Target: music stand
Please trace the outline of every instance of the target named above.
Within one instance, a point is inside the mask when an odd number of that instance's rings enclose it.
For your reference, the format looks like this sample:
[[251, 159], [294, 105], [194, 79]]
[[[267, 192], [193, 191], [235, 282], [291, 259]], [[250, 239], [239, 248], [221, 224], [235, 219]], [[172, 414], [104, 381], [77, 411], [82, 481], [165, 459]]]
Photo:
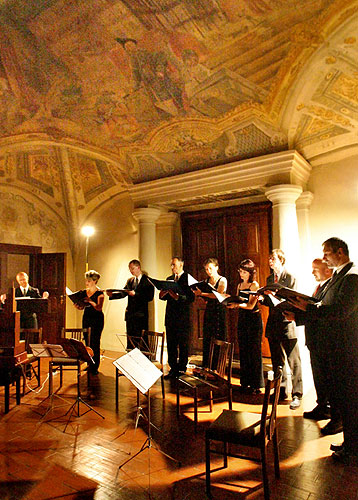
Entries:
[[[45, 343], [41, 344], [29, 344], [30, 349], [31, 348], [33, 355], [42, 358], [54, 358], [52, 357], [68, 359], [69, 357], [68, 353], [64, 349], [62, 345], [58, 344], [50, 344]], [[45, 401], [49, 399], [49, 404], [45, 412], [41, 417], [42, 421], [50, 412], [54, 410], [54, 399], [55, 397], [63, 401], [68, 405], [68, 401], [56, 394], [51, 390], [49, 395], [44, 400], [40, 402], [38, 406], [42, 405]], [[48, 383], [52, 384], [51, 379]], [[66, 405], [62, 405], [57, 407], [62, 407]]]
[[[30, 346], [34, 354], [37, 352], [40, 357], [62, 358], [78, 362], [77, 373], [77, 394], [74, 402], [62, 417], [69, 415], [63, 432], [65, 432], [73, 414], [77, 408], [77, 417], [83, 416], [90, 411], [93, 411], [103, 419], [106, 418], [85, 401], [81, 398], [80, 381], [80, 372], [79, 365], [81, 361], [88, 363], [90, 365], [95, 363], [82, 342], [76, 339], [62, 339], [60, 345], [47, 345], [49, 344], [35, 345], [31, 344]], [[54, 396], [66, 401], [58, 395], [53, 393], [53, 389], [51, 387], [50, 404], [42, 418], [45, 418], [48, 413], [53, 409], [53, 402]], [[80, 403], [84, 404], [87, 408], [87, 410], [80, 414]]]
[[[141, 416], [147, 421], [147, 437], [139, 451], [124, 462], [117, 468], [120, 469], [129, 462], [135, 458], [146, 449], [154, 449], [166, 457], [176, 462], [180, 465], [180, 462], [164, 452], [152, 443], [151, 427], [155, 425], [151, 423], [150, 389], [157, 380], [161, 377], [162, 373], [137, 347], [130, 352], [114, 361], [113, 363], [123, 374], [129, 380], [130, 380], [137, 389], [137, 399], [138, 403], [135, 427], [135, 431]], [[144, 413], [143, 409], [139, 404], [139, 391], [147, 397], [148, 404], [147, 409], [147, 414]], [[149, 456], [149, 496], [151, 499], [150, 490], [150, 453]]]
[[[69, 339], [62, 339], [61, 344], [71, 359], [77, 359], [78, 364], [82, 361], [88, 363], [89, 366], [95, 363], [94, 362], [93, 359], [88, 352], [84, 344], [80, 341], [76, 339], [71, 338]], [[77, 373], [77, 394], [75, 402], [71, 406], [67, 411], [65, 415], [69, 414], [68, 420], [65, 427], [64, 433], [71, 419], [72, 415], [75, 411], [77, 406], [77, 417], [83, 416], [90, 411], [94, 412], [102, 418], [106, 418], [85, 401], [81, 398], [80, 381], [80, 371], [78, 368]], [[84, 404], [88, 408], [81, 415], [80, 413], [80, 403]]]
[[[150, 348], [145, 338], [139, 335], [137, 336], [132, 336], [134, 335], [128, 336], [126, 332], [125, 334], [115, 334], [119, 341], [125, 352], [129, 352], [133, 349], [137, 348], [141, 351], [145, 353], [145, 354], [150, 353]], [[125, 337], [127, 341], [125, 346], [123, 340], [122, 342], [122, 337]]]

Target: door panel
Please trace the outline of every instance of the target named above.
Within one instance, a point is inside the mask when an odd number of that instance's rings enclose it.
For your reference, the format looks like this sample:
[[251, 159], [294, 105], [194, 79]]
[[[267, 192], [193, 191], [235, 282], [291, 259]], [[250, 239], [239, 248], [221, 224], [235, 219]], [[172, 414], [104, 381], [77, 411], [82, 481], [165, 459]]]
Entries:
[[[220, 265], [220, 273], [228, 279], [228, 293], [235, 295], [238, 283], [238, 264], [244, 259], [249, 258], [253, 260], [258, 267], [257, 280], [263, 286], [269, 273], [268, 259], [270, 247], [271, 225], [271, 203], [260, 203], [223, 209], [188, 213], [182, 214], [183, 252], [186, 270], [199, 280], [204, 279], [206, 275], [202, 264], [207, 257], [217, 257]], [[191, 343], [192, 351], [202, 352], [202, 320], [205, 307], [194, 304], [193, 311], [193, 327]], [[228, 340], [235, 342], [235, 358], [238, 354], [237, 339], [237, 310], [227, 310]], [[263, 355], [269, 356], [268, 342], [264, 337], [263, 342]], [[267, 319], [267, 308], [263, 307], [261, 312], [265, 324]]]
[[[190, 221], [183, 229], [183, 241], [187, 243], [183, 245], [184, 251], [185, 270], [194, 276], [199, 281], [205, 279], [207, 276], [203, 267], [203, 262], [209, 257], [217, 257], [219, 262], [223, 262], [223, 216], [215, 218], [215, 224], [210, 220], [202, 219], [199, 225], [196, 221]], [[195, 301], [192, 308], [192, 335], [191, 344], [194, 350], [202, 350], [202, 330], [205, 308], [203, 301]], [[224, 274], [223, 268], [219, 270]]]
[[39, 323], [43, 328], [43, 339], [49, 343], [56, 343], [61, 335], [61, 330], [65, 325], [66, 306], [65, 293], [66, 265], [66, 253], [43, 253], [32, 255], [30, 261], [30, 270], [34, 286], [40, 289], [40, 292], [49, 291], [49, 312], [39, 314]]

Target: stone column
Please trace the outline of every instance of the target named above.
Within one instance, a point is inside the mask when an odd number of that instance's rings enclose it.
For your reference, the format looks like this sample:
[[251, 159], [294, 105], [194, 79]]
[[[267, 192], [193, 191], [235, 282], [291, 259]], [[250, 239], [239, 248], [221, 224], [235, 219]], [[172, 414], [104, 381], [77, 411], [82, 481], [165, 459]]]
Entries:
[[[264, 192], [273, 205], [273, 248], [280, 248], [285, 252], [287, 265], [288, 270], [297, 278], [298, 291], [302, 291], [302, 280], [300, 279], [303, 267], [301, 263], [301, 250], [296, 207], [296, 201], [302, 193], [302, 188], [297, 185], [277, 185], [269, 188]], [[297, 327], [296, 331], [300, 351], [304, 388], [304, 395], [312, 386], [312, 379], [310, 363], [308, 352], [304, 340], [303, 327]], [[289, 373], [288, 365], [287, 367]]]
[[302, 192], [302, 188], [297, 185], [286, 184], [282, 185], [277, 185], [266, 189], [265, 194], [268, 199], [273, 203], [273, 236], [272, 240], [273, 248], [281, 248], [285, 253], [289, 268], [294, 272], [300, 268], [300, 244], [296, 208], [296, 201]]
[[[139, 224], [139, 258], [143, 270], [151, 276], [156, 277], [157, 275], [157, 249], [156, 226], [156, 222], [161, 213], [160, 209], [153, 207], [148, 207], [144, 208], [137, 208], [133, 211], [133, 215]], [[155, 308], [153, 302], [149, 304], [149, 329], [155, 330]]]
[[134, 218], [139, 222], [139, 258], [141, 262], [143, 270], [147, 271], [151, 275], [155, 276], [157, 270], [156, 265], [157, 261], [156, 256], [156, 244], [157, 240], [156, 235], [156, 222], [161, 213], [160, 209], [153, 207], [148, 207], [144, 208], [138, 208], [134, 209], [133, 214]]
[[[171, 274], [170, 263], [172, 256], [176, 254], [175, 233], [175, 229], [178, 222], [179, 215], [174, 212], [165, 212], [167, 213], [162, 213], [157, 222], [157, 233], [158, 237], [157, 252], [157, 269], [159, 278], [164, 279]], [[163, 331], [164, 329], [166, 301], [162, 301], [158, 299], [156, 305], [156, 325], [159, 331]], [[165, 358], [166, 356], [166, 350], [165, 352]]]
[[[321, 257], [321, 255], [312, 255], [311, 236], [309, 218], [309, 212], [312, 201], [314, 197], [313, 193], [306, 191], [300, 195], [296, 202], [298, 226], [301, 244], [301, 248], [302, 280], [301, 278], [302, 286], [302, 291], [310, 294], [312, 293], [311, 264], [313, 259], [317, 257]], [[303, 289], [306, 285], [307, 289]]]

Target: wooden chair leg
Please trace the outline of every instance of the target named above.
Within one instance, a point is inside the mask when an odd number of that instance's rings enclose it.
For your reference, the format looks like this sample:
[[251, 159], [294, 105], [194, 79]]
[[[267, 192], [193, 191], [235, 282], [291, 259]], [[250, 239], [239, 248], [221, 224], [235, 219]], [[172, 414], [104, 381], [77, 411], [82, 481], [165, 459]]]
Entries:
[[224, 468], [227, 468], [228, 466], [228, 444], [225, 440], [223, 443], [223, 454]]
[[16, 379], [16, 404], [19, 405], [20, 405], [21, 399], [21, 378], [19, 375]]
[[210, 390], [209, 397], [210, 397], [209, 402], [210, 412], [214, 411], [213, 410], [213, 392], [214, 391]]
[[194, 389], [194, 429], [195, 433], [197, 433], [198, 419], [198, 394], [196, 386]]
[[37, 383], [37, 387], [40, 387], [41, 383], [40, 378], [40, 360], [38, 357], [37, 362], [37, 371], [32, 364], [30, 366], [32, 367], [30, 368], [36, 379]]
[[26, 384], [26, 369], [25, 367], [24, 373], [22, 375], [22, 396], [26, 395], [25, 394]]
[[10, 397], [10, 383], [9, 381], [5, 381], [4, 387], [5, 391], [5, 395], [4, 393], [5, 399], [5, 413], [6, 415], [9, 411], [10, 403], [9, 405]]
[[119, 391], [119, 371], [117, 367], [116, 366], [115, 379], [115, 391], [116, 405], [116, 409], [118, 409], [118, 405]]
[[229, 405], [229, 409], [232, 410], [233, 403], [232, 388], [231, 386], [229, 389], [228, 399]]
[[275, 430], [272, 439], [273, 446], [274, 452], [274, 458], [275, 474], [276, 478], [280, 478], [280, 474], [279, 455], [279, 451], [277, 437], [277, 433], [275, 428]]
[[210, 439], [206, 438], [205, 439], [205, 445], [206, 465], [206, 492], [209, 497], [211, 496], [211, 492], [210, 475]]
[[161, 381], [162, 395], [163, 399], [165, 399], [165, 393], [164, 378], [164, 373], [161, 377]]
[[264, 499], [266, 500], [270, 500], [270, 495], [268, 478], [267, 471], [267, 463], [266, 448], [264, 445], [261, 449], [261, 455], [262, 473], [263, 477], [264, 495]]
[[178, 379], [177, 383], [176, 392], [176, 413], [178, 419], [180, 415], [180, 382]]

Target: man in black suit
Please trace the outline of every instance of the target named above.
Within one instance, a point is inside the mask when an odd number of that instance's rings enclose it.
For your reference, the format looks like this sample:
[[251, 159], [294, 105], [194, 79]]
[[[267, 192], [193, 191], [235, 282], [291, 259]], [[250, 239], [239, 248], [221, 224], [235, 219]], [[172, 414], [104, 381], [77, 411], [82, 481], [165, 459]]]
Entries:
[[316, 321], [320, 331], [325, 333], [322, 337], [322, 351], [324, 352], [329, 380], [329, 399], [339, 410], [342, 418], [344, 441], [343, 445], [331, 445], [334, 459], [345, 464], [358, 465], [358, 393], [357, 389], [358, 373], [358, 268], [350, 261], [347, 243], [336, 237], [327, 239], [323, 244], [323, 260], [335, 270], [330, 281], [327, 285], [319, 303], [312, 305], [301, 300], [297, 301], [297, 306], [305, 312], [305, 321]]
[[[297, 312], [285, 312], [286, 319], [294, 320], [298, 326], [304, 324], [305, 330], [306, 345], [310, 352], [310, 357], [313, 377], [317, 398], [317, 405], [313, 410], [303, 413], [303, 417], [317, 421], [329, 419], [332, 412], [332, 420], [337, 423], [338, 433], [342, 428], [339, 413], [334, 409], [334, 405], [330, 404], [328, 396], [329, 392], [328, 382], [326, 374], [326, 365], [322, 339], [326, 332], [320, 330], [318, 321], [305, 322], [305, 314], [301, 311], [297, 310]], [[320, 301], [324, 294], [325, 289], [329, 283], [333, 272], [322, 259], [315, 259], [312, 263], [312, 272], [318, 284], [314, 291], [313, 296]], [[324, 434], [332, 434], [332, 423], [329, 423], [320, 430]]]
[[[19, 297], [42, 298], [46, 299], [49, 295], [47, 291], [43, 292], [42, 297], [38, 289], [33, 287], [29, 285], [29, 279], [28, 275], [24, 272], [19, 272], [16, 277], [17, 282], [20, 286], [15, 289], [15, 297]], [[20, 317], [20, 327], [24, 329], [38, 329], [38, 322], [36, 313], [22, 311]]]
[[142, 330], [148, 330], [148, 303], [152, 301], [154, 296], [154, 287], [149, 281], [147, 275], [142, 273], [140, 261], [136, 259], [132, 259], [129, 263], [128, 267], [132, 277], [128, 279], [124, 287], [125, 291], [115, 292], [108, 291], [109, 300], [119, 299], [128, 296], [128, 301], [125, 315], [127, 338], [127, 347], [131, 347], [138, 345], [138, 341], [142, 334]]
[[[294, 410], [300, 407], [303, 391], [301, 361], [294, 322], [286, 320], [280, 310], [275, 309], [274, 299], [271, 299], [270, 295], [266, 295], [263, 300], [263, 304], [269, 307], [269, 314], [266, 326], [265, 335], [268, 339], [270, 348], [272, 365], [275, 372], [279, 366], [283, 366], [283, 373], [280, 392], [280, 399], [285, 399], [288, 397], [287, 390], [287, 375], [285, 367], [285, 362], [286, 356], [290, 368], [292, 380], [292, 400], [289, 407]], [[272, 285], [276, 283], [292, 289], [296, 289], [296, 279], [284, 268], [285, 260], [285, 256], [283, 251], [279, 249], [273, 249], [269, 258], [269, 265], [273, 272], [267, 279], [266, 285]]]
[[176, 281], [180, 287], [179, 294], [171, 290], [160, 290], [159, 299], [167, 301], [165, 319], [168, 356], [168, 362], [170, 370], [166, 378], [175, 378], [182, 373], [185, 373], [188, 361], [189, 345], [190, 321], [190, 305], [196, 297], [188, 285], [188, 274], [183, 270], [184, 262], [180, 257], [172, 257], [171, 266], [173, 274], [165, 279], [172, 281]]

